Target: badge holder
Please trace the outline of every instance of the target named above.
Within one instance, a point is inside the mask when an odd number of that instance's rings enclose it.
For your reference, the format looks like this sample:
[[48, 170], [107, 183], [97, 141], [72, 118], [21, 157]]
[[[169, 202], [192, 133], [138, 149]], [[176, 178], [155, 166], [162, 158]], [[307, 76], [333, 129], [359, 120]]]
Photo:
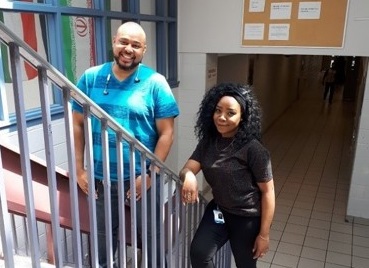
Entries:
[[213, 210], [214, 215], [214, 219], [215, 223], [220, 224], [224, 224], [225, 220], [224, 222], [224, 218], [222, 212], [218, 209], [220, 208], [216, 207], [218, 208]]

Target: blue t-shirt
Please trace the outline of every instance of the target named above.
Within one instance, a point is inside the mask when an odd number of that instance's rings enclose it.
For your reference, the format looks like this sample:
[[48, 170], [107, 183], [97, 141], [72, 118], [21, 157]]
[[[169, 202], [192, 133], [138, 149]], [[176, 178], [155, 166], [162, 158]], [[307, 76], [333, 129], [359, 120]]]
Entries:
[[[175, 117], [180, 113], [174, 97], [165, 77], [143, 64], [140, 64], [136, 71], [124, 80], [120, 81], [116, 79], [112, 71], [112, 62], [90, 68], [83, 74], [76, 86], [105, 111], [130, 134], [137, 139], [151, 151], [154, 152], [158, 138], [155, 120], [163, 118]], [[95, 179], [103, 179], [103, 170], [101, 138], [101, 124], [99, 120], [92, 116], [91, 121], [93, 146], [94, 166]], [[117, 165], [116, 142], [116, 136], [112, 130], [109, 130], [109, 147], [110, 177], [112, 181], [117, 181]], [[129, 180], [129, 150], [128, 145], [125, 141], [123, 144], [124, 172], [124, 178]], [[136, 153], [135, 158], [135, 169], [137, 175], [141, 174], [141, 170], [140, 155]], [[73, 102], [73, 111], [83, 112], [82, 108], [77, 102]]]

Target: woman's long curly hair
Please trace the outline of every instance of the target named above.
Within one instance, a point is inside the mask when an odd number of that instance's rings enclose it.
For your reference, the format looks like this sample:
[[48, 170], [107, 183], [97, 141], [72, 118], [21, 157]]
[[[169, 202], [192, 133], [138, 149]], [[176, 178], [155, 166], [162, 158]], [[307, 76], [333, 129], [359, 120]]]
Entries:
[[235, 144], [237, 147], [246, 143], [254, 139], [261, 140], [261, 111], [257, 100], [252, 90], [252, 87], [248, 85], [237, 84], [233, 83], [221, 83], [206, 92], [197, 113], [197, 120], [195, 126], [195, 134], [198, 140], [203, 140], [209, 142], [216, 139], [219, 135], [219, 134], [214, 123], [213, 117], [216, 106], [222, 97], [227, 96], [234, 97], [241, 106], [241, 120], [235, 138]]

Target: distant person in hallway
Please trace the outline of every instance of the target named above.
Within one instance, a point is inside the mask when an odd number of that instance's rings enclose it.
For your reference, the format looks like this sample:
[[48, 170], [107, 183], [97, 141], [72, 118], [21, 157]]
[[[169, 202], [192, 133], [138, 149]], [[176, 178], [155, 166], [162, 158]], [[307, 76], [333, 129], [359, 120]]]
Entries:
[[[119, 27], [113, 39], [112, 47], [114, 60], [88, 69], [81, 77], [78, 82], [77, 87], [81, 90], [104, 110], [126, 130], [156, 155], [160, 160], [165, 161], [172, 145], [174, 128], [174, 118], [180, 113], [171, 89], [164, 76], [158, 73], [141, 62], [146, 51], [146, 35], [142, 27], [134, 22], [126, 22]], [[107, 267], [106, 237], [105, 226], [103, 170], [103, 151], [101, 139], [101, 122], [92, 116], [91, 120], [92, 128], [94, 167], [94, 176], [96, 188], [96, 210], [97, 222], [99, 267]], [[147, 205], [148, 255], [148, 267], [160, 267], [160, 251], [157, 249], [157, 255], [158, 264], [152, 264], [151, 257], [151, 243], [153, 235], [157, 235], [157, 248], [160, 249], [160, 232], [151, 233], [151, 223], [150, 186], [156, 183], [158, 194], [159, 192], [159, 174], [156, 182], [151, 181], [151, 174], [141, 174], [141, 158], [136, 154], [135, 172], [136, 176], [136, 189], [138, 234], [141, 235], [141, 176], [146, 176], [148, 187], [147, 197], [148, 201]], [[78, 103], [73, 102], [73, 122], [75, 146], [76, 164], [79, 187], [87, 194], [95, 194], [95, 193], [88, 193], [88, 178], [84, 165], [84, 149], [85, 145], [84, 130], [84, 119], [82, 108]], [[111, 207], [113, 238], [112, 245], [114, 254], [116, 252], [119, 222], [118, 185], [116, 145], [116, 134], [109, 134], [109, 148], [111, 191]], [[127, 196], [129, 199], [130, 172], [129, 149], [126, 144], [123, 148], [124, 185]], [[159, 194], [157, 195], [156, 207], [158, 215], [160, 211]], [[160, 227], [160, 217], [157, 217], [156, 226]], [[150, 169], [150, 163], [146, 163], [146, 169]], [[119, 267], [115, 262], [114, 267]]]
[[336, 72], [335, 79], [335, 84], [336, 88], [344, 85], [346, 78], [345, 70], [346, 66], [346, 61], [344, 56], [338, 56], [334, 58], [334, 63]]
[[263, 257], [269, 249], [269, 234], [275, 208], [275, 196], [270, 153], [261, 143], [261, 117], [258, 103], [250, 87], [248, 86], [230, 83], [222, 83], [208, 91], [201, 102], [195, 127], [195, 134], [199, 141], [194, 151], [180, 172], [179, 176], [183, 182], [182, 195], [182, 203], [189, 203], [198, 202], [198, 188], [196, 176], [201, 169], [212, 190], [213, 198], [207, 206], [202, 219], [191, 243], [190, 254], [191, 263], [193, 268], [208, 268], [215, 267], [213, 258], [217, 251], [229, 240], [237, 267], [242, 268], [251, 268], [256, 267], [257, 259]]
[[330, 104], [332, 103], [336, 87], [336, 82], [335, 84], [336, 78], [336, 73], [335, 66], [336, 65], [332, 64], [329, 69], [326, 70], [323, 77], [322, 84], [324, 87], [324, 91], [323, 100], [327, 100], [326, 99], [328, 95], [329, 102]]

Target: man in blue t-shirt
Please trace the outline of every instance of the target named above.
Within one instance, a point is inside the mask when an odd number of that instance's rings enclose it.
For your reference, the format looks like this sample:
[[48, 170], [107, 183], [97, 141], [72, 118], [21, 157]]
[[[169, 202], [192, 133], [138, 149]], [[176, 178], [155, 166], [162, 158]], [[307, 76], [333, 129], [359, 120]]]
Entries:
[[[173, 140], [174, 119], [179, 113], [177, 104], [165, 77], [141, 63], [146, 49], [146, 35], [142, 27], [134, 22], [126, 22], [119, 27], [113, 39], [113, 49], [114, 61], [90, 68], [85, 71], [78, 82], [77, 87], [81, 90], [98, 105], [104, 110], [126, 130], [156, 155], [160, 160], [165, 161], [171, 147]], [[91, 122], [93, 146], [94, 172], [97, 195], [96, 206], [98, 237], [99, 267], [106, 267], [105, 223], [103, 179], [103, 154], [101, 140], [101, 122], [92, 116]], [[73, 123], [78, 186], [88, 195], [88, 179], [84, 164], [84, 149], [85, 145], [83, 111], [79, 103], [73, 102]], [[109, 132], [109, 151], [111, 190], [111, 196], [113, 239], [113, 253], [116, 252], [119, 221], [118, 205], [116, 135]], [[136, 157], [135, 167], [136, 181], [138, 227], [140, 226], [141, 206], [140, 198], [141, 188], [141, 168], [140, 157]], [[124, 172], [125, 191], [129, 186], [129, 146], [123, 146]], [[148, 263], [151, 268], [151, 218], [148, 214]], [[148, 186], [152, 183], [149, 175], [147, 175]], [[148, 200], [150, 200], [150, 188], [147, 193]], [[151, 205], [147, 204], [149, 213]], [[157, 258], [159, 263], [161, 258]], [[159, 217], [157, 226], [159, 226]]]

